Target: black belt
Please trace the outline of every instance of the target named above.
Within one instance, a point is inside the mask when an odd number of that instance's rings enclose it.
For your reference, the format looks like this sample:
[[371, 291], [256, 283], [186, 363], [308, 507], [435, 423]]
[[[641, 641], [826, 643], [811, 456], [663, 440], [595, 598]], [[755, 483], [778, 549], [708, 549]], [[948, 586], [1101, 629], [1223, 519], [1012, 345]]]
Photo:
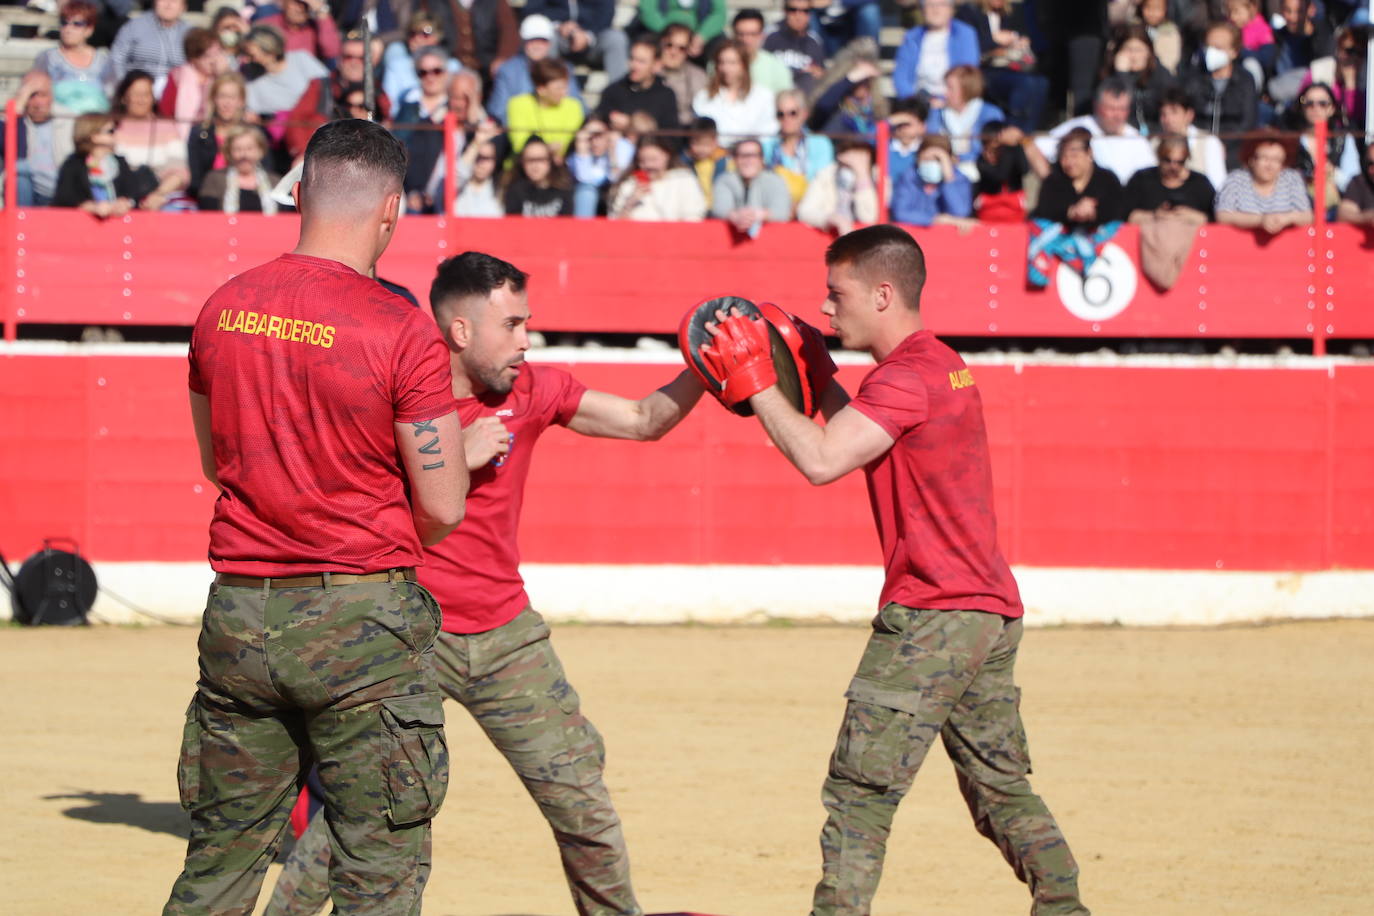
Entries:
[[214, 584], [235, 587], [268, 588], [272, 589], [340, 586], [361, 583], [415, 581], [415, 568], [397, 568], [381, 572], [365, 574], [332, 573], [326, 572], [317, 574], [286, 577], [258, 577], [221, 573], [216, 575]]

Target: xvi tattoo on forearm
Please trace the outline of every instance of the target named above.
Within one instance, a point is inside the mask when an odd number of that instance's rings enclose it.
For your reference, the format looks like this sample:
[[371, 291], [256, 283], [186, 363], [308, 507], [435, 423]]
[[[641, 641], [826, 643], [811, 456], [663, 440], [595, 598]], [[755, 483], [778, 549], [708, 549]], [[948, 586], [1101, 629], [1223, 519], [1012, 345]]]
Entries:
[[436, 461], [422, 465], [422, 470], [432, 470], [445, 467], [445, 462], [441, 456], [441, 449], [437, 427], [433, 421], [427, 420], [412, 423], [415, 438], [420, 438], [427, 435], [431, 437], [428, 441], [421, 445], [418, 450], [422, 455], [438, 457]]

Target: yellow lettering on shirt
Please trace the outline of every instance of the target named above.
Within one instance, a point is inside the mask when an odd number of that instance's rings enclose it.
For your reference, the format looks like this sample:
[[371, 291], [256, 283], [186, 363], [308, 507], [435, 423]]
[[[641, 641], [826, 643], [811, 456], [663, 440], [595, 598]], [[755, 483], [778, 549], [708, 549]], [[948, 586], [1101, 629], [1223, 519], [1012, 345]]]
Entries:
[[252, 311], [225, 309], [218, 315], [216, 330], [253, 335], [264, 335], [274, 339], [292, 342], [298, 342], [327, 349], [332, 347], [336, 328], [331, 325], [325, 325], [302, 319], [290, 318]]
[[949, 372], [949, 378], [951, 389], [956, 391], [965, 388], [974, 386], [975, 382], [969, 369], [965, 368], [955, 372]]

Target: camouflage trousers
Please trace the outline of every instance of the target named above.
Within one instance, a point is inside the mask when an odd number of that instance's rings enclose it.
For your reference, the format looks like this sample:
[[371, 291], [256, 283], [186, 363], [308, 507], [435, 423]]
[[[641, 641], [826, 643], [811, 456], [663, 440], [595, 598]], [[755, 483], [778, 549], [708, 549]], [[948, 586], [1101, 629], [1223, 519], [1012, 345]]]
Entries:
[[937, 735], [942, 739], [978, 831], [996, 844], [1019, 878], [1030, 886], [1035, 916], [1089, 913], [1077, 896], [1077, 865], [1050, 811], [1029, 785], [1030, 761], [1019, 708], [1020, 692], [1013, 683], [1013, 667], [1022, 632], [1022, 621], [976, 611], [914, 610], [890, 603], [874, 618], [873, 633], [846, 695], [848, 703], [821, 797], [829, 815], [821, 835], [824, 874], [815, 891], [812, 916], [867, 916], [880, 879], [893, 816]]
[[[509, 623], [490, 631], [467, 635], [440, 633], [432, 659], [437, 687], [467, 708], [517, 773], [552, 828], [577, 911], [582, 916], [641, 916], [629, 875], [629, 862], [619, 820], [602, 779], [605, 755], [601, 735], [580, 711], [580, 702], [551, 643], [549, 626], [537, 612], [528, 608]], [[264, 916], [314, 916], [324, 901], [324, 876], [331, 854], [318, 829], [318, 816], [298, 842], [277, 884]]]
[[328, 877], [336, 914], [416, 915], [429, 870], [430, 820], [441, 804], [449, 775], [441, 696], [435, 689], [427, 662], [440, 622], [438, 606], [423, 588], [399, 578], [392, 581], [309, 588], [211, 587], [199, 642], [200, 678], [186, 718], [178, 777], [182, 803], [192, 817], [186, 862], [163, 913], [167, 916], [251, 914], [267, 867], [274, 858], [307, 767], [316, 762], [325, 801], [324, 833], [334, 853]]

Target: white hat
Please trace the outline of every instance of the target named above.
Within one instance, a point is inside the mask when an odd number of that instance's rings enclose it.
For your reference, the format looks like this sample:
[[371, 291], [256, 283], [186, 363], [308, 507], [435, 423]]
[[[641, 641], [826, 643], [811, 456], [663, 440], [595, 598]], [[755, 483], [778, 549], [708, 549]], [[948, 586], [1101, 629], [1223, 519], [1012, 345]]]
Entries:
[[519, 35], [522, 41], [539, 40], [553, 41], [555, 37], [555, 30], [552, 22], [548, 17], [537, 13], [526, 16], [520, 24]]

